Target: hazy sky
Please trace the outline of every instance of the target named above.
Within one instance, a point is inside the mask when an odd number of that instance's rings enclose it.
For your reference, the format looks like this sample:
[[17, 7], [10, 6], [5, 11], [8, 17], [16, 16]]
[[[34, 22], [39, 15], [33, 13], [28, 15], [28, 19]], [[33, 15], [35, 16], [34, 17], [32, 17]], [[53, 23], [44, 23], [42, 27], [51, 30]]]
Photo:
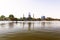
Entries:
[[40, 17], [44, 15], [47, 17], [51, 17], [55, 18], [56, 16], [56, 18], [60, 18], [60, 0], [0, 0], [0, 15], [2, 15], [9, 16], [7, 15], [12, 14], [17, 17], [22, 17], [24, 13], [25, 17], [27, 17], [29, 13], [30, 12], [33, 17], [33, 12], [36, 18], [39, 17]]

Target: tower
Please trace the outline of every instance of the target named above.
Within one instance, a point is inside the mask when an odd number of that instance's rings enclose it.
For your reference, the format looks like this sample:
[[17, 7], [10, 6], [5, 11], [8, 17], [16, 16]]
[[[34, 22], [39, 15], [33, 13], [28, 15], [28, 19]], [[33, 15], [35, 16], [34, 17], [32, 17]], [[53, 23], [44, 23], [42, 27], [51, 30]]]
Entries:
[[32, 19], [32, 18], [30, 14], [30, 13], [29, 11], [28, 20], [31, 21]]
[[25, 20], [26, 19], [23, 13], [23, 20]]
[[24, 15], [23, 13], [23, 17], [24, 19]]
[[34, 19], [34, 15], [33, 13], [33, 17]]
[[31, 18], [30, 11], [28, 17], [29, 18]]

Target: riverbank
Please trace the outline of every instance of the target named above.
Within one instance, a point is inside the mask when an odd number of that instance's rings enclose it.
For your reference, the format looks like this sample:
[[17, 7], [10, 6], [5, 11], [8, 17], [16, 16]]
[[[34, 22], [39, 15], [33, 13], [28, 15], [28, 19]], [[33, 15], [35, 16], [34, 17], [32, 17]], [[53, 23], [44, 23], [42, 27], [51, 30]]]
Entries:
[[54, 32], [45, 32], [37, 31], [35, 32], [30, 32], [22, 33], [10, 34], [9, 36], [9, 34], [3, 37], [4, 38], [7, 40], [60, 40], [60, 33]]

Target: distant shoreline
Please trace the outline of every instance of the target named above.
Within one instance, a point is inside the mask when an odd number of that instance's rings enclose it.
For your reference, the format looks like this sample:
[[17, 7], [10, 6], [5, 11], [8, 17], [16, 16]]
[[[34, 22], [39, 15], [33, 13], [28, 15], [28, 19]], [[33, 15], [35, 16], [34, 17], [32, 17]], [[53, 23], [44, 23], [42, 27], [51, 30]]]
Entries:
[[[60, 20], [43, 20], [43, 21], [60, 21]], [[2, 21], [6, 21], [6, 20], [2, 20]], [[11, 21], [11, 20], [8, 20], [8, 21]], [[39, 21], [39, 20], [36, 20], [36, 21]], [[41, 22], [42, 20], [40, 20]], [[30, 21], [28, 20], [28, 21]], [[33, 20], [32, 21], [33, 21]], [[12, 21], [13, 22], [13, 21]]]

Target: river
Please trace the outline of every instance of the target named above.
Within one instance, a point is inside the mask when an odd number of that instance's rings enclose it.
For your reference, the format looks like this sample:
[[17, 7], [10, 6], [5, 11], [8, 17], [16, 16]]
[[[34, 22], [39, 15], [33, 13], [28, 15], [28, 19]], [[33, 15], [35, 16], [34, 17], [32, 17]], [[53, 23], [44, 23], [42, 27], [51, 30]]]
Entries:
[[19, 21], [15, 22], [14, 20], [14, 22], [10, 21], [0, 21], [0, 40], [60, 40], [60, 21]]

